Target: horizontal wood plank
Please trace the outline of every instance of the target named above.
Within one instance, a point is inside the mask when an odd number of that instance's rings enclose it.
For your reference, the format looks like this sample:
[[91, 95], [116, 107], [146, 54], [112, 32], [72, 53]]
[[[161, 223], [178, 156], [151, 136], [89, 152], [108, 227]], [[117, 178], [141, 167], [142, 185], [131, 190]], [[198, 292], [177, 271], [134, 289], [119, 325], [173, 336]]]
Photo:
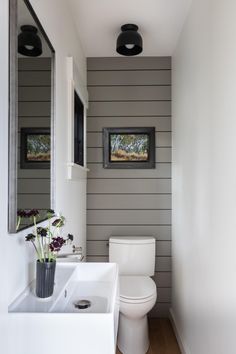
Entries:
[[102, 225], [106, 224], [111, 225], [118, 223], [122, 225], [137, 225], [139, 224], [144, 225], [163, 224], [167, 225], [171, 224], [171, 211], [167, 210], [90, 210], [87, 217], [87, 225], [98, 225], [102, 224]]
[[160, 303], [170, 303], [171, 301], [171, 288], [166, 288], [158, 287], [157, 290], [157, 304]]
[[18, 74], [18, 80], [19, 86], [50, 86], [51, 84], [51, 72], [49, 71], [19, 71]]
[[170, 101], [149, 101], [151, 102], [146, 101], [140, 102], [142, 101], [136, 101], [134, 102], [90, 102], [88, 112], [88, 117], [94, 117], [92, 116], [98, 117], [98, 116], [102, 117], [111, 116], [115, 117], [118, 116], [154, 116], [158, 115], [163, 116], [171, 116], [171, 105]]
[[[156, 257], [155, 267], [155, 271], [158, 272], [170, 272], [171, 270], [171, 257], [158, 257], [160, 256]], [[109, 261], [108, 256], [87, 256], [86, 259], [89, 262], [107, 262]]]
[[19, 102], [18, 105], [18, 112], [19, 116], [21, 116], [28, 117], [26, 116], [33, 117], [31, 116], [36, 117], [50, 116], [51, 112], [51, 102], [49, 101], [45, 102]]
[[172, 285], [172, 273], [170, 272], [155, 272], [155, 274], [153, 278], [158, 287], [171, 287]]
[[23, 194], [18, 196], [18, 203], [17, 205], [18, 209], [35, 209], [33, 208], [40, 209], [49, 209], [50, 207], [51, 201], [50, 194], [42, 194], [44, 195], [36, 194], [38, 195], [32, 194], [28, 195]]
[[50, 192], [50, 180], [46, 179], [34, 179], [28, 178], [30, 179], [19, 179], [18, 182], [18, 193], [25, 194], [49, 194]]
[[19, 125], [21, 128], [25, 127], [29, 128], [39, 127], [37, 128], [46, 127], [50, 127], [51, 123], [51, 119], [49, 115], [49, 117], [43, 117], [39, 116], [37, 117], [19, 117]]
[[27, 70], [34, 71], [43, 71], [47, 70], [50, 71], [51, 69], [51, 58], [37, 58], [33, 57], [35, 58], [18, 58], [18, 70], [21, 71], [29, 71]]
[[40, 101], [50, 101], [51, 97], [51, 87], [48, 86], [44, 87], [40, 87], [34, 86], [36, 87], [19, 87], [18, 94], [18, 99], [20, 102], [23, 101], [31, 102], [31, 101], [35, 102]]
[[87, 117], [87, 126], [88, 132], [102, 132], [102, 129], [106, 127], [155, 127], [156, 131], [160, 131], [171, 132], [171, 117], [141, 117], [135, 116], [137, 117], [116, 117], [114, 120], [114, 117]]
[[171, 69], [171, 57], [166, 56], [158, 57], [124, 57], [126, 58], [120, 57], [97, 57], [95, 58], [91, 57], [87, 58], [87, 67], [88, 71], [93, 70], [144, 70]]
[[130, 194], [144, 194], [163, 193], [161, 194], [171, 193], [171, 181], [166, 179], [150, 180], [142, 179], [138, 180], [120, 179], [106, 179], [105, 184], [103, 180], [88, 180], [88, 191], [90, 195], [92, 193], [105, 194], [123, 193]]
[[91, 241], [92, 240], [108, 240], [112, 236], [152, 236], [156, 238], [156, 240], [171, 240], [171, 226], [163, 225], [154, 226], [152, 225], [122, 225], [116, 224], [118, 225], [87, 225], [87, 240]]
[[163, 271], [171, 272], [172, 268], [172, 266], [171, 257], [158, 257], [160, 256], [156, 257], [155, 271], [158, 272], [165, 272]]
[[119, 85], [123, 86], [132, 85], [138, 85], [136, 86], [143, 85], [171, 85], [171, 70], [154, 70], [150, 71], [140, 70], [138, 72], [130, 70], [126, 71], [88, 71], [87, 82], [88, 86], [114, 85]]
[[[109, 252], [109, 245], [108, 241], [87, 241], [87, 255], [90, 256], [108, 256]], [[170, 256], [171, 254], [171, 242], [169, 241], [157, 241], [156, 244], [156, 256]]]
[[18, 177], [19, 179], [26, 178], [33, 178], [31, 179], [38, 178], [50, 178], [50, 169], [18, 169]]
[[92, 86], [88, 88], [89, 97], [89, 101], [138, 101], [167, 100], [171, 100], [171, 86], [142, 86], [140, 89], [140, 86]]
[[155, 169], [152, 169], [148, 170], [148, 174], [146, 169], [119, 169], [121, 170], [115, 169], [104, 169], [102, 163], [96, 164], [97, 163], [89, 164], [89, 162], [87, 166], [89, 170], [88, 175], [88, 179], [95, 178], [99, 178], [97, 179], [104, 178], [134, 178], [132, 179], [141, 178], [171, 178], [171, 165], [170, 163], [166, 163], [162, 164], [160, 163], [157, 164]]
[[130, 195], [126, 198], [122, 195], [96, 195], [98, 194], [92, 195], [92, 194], [87, 196], [87, 208], [90, 209], [131, 209], [135, 210], [142, 209], [171, 209], [171, 195]]

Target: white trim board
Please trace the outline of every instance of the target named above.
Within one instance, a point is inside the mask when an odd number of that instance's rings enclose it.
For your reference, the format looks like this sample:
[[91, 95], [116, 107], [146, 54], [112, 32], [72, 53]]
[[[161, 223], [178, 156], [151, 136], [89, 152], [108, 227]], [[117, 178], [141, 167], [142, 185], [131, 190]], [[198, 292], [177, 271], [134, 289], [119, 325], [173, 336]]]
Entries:
[[[86, 148], [87, 144], [86, 140], [87, 136], [87, 120], [88, 98], [88, 93], [84, 86], [72, 57], [67, 57], [67, 79], [68, 85], [67, 89], [68, 101], [68, 137], [67, 135], [68, 143], [68, 158], [67, 179], [71, 180], [86, 179], [88, 170], [86, 166], [87, 166], [87, 150]], [[80, 166], [74, 163], [74, 94], [75, 90], [84, 106], [84, 166]]]
[[67, 178], [70, 180], [87, 179], [87, 172], [89, 172], [89, 169], [83, 166], [77, 165], [79, 164], [72, 163], [68, 163], [67, 166]]

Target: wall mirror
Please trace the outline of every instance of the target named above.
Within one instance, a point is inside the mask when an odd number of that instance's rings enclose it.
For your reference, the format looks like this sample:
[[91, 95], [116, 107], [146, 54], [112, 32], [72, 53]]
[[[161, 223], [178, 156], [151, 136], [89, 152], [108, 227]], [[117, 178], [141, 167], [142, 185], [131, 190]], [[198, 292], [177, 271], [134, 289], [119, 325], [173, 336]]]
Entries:
[[[39, 210], [38, 222], [45, 220], [46, 210], [54, 208], [53, 193], [53, 168], [54, 136], [53, 132], [54, 92], [54, 50], [29, 1], [25, 0], [10, 0], [9, 17], [10, 15], [9, 38], [9, 161], [9, 233], [16, 233], [17, 214], [20, 209], [29, 210], [34, 208]], [[31, 218], [24, 218], [19, 229], [27, 227], [32, 223]]]

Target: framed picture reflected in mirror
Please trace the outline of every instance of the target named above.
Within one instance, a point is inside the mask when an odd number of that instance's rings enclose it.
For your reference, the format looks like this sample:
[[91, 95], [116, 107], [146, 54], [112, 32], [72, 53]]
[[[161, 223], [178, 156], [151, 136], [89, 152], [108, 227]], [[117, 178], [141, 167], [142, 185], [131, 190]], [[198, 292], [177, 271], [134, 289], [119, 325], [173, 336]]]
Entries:
[[22, 169], [50, 169], [51, 151], [51, 137], [49, 128], [21, 128], [21, 146], [20, 165]]

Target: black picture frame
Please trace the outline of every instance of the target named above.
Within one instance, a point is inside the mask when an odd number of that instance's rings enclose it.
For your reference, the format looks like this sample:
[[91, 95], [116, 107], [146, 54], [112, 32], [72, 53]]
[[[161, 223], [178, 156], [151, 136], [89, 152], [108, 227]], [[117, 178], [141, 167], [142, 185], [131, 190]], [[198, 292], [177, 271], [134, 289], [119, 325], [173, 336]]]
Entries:
[[[107, 169], [154, 169], [156, 165], [155, 162], [155, 127], [128, 127], [123, 128], [103, 128], [103, 167]], [[119, 161], [112, 161], [111, 156], [111, 139], [112, 135], [147, 135], [148, 144], [147, 153], [147, 158], [140, 160], [132, 160], [132, 159], [124, 161], [125, 160]]]
[[[31, 134], [31, 136], [40, 135], [42, 136], [51, 135], [50, 130], [50, 128], [21, 128], [20, 139], [21, 143], [20, 148], [20, 168], [23, 169], [50, 169], [50, 161], [38, 160], [33, 161], [28, 159], [28, 138]], [[50, 153], [51, 155], [51, 143], [49, 143]]]

